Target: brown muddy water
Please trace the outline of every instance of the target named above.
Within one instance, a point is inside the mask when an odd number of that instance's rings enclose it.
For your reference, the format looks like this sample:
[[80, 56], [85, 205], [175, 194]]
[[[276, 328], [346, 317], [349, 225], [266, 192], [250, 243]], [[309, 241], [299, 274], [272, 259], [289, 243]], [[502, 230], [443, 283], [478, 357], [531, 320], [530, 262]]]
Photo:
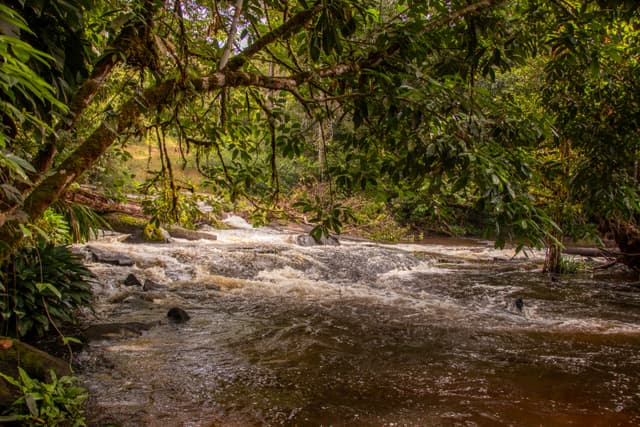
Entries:
[[[140, 335], [93, 342], [77, 356], [81, 377], [91, 396], [87, 410], [89, 426], [502, 426], [615, 426], [640, 425], [640, 288], [633, 283], [601, 273], [552, 278], [540, 272], [543, 254], [534, 252], [512, 258], [513, 252], [495, 250], [487, 243], [398, 245], [390, 246], [345, 241], [341, 246], [302, 247], [295, 244], [295, 235], [270, 229], [253, 229], [236, 220], [237, 229], [217, 231], [218, 241], [182, 241], [159, 245], [125, 244], [105, 239], [90, 243], [96, 247], [129, 255], [137, 262], [133, 268], [93, 264], [89, 265], [98, 276], [96, 314], [88, 323], [164, 320]], [[130, 272], [166, 287], [147, 292], [121, 284]], [[178, 325], [166, 322], [166, 310], [178, 304], [190, 313], [191, 321]], [[525, 301], [522, 312], [514, 304], [518, 297]]]

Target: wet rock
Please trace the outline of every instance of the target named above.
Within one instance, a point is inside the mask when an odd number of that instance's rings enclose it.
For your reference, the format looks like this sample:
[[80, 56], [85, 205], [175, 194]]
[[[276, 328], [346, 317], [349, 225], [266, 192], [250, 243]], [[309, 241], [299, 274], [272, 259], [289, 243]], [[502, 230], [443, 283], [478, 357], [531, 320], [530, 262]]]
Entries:
[[296, 236], [296, 242], [298, 245], [307, 247], [308, 246], [322, 245], [337, 246], [340, 244], [338, 239], [336, 237], [332, 236], [327, 237], [323, 235], [319, 240], [315, 239], [313, 236], [306, 234]]
[[147, 292], [149, 291], [160, 290], [165, 289], [165, 286], [148, 279], [147, 278], [144, 282], [143, 287], [143, 291]]
[[[47, 382], [51, 382], [50, 370], [54, 371], [58, 377], [71, 375], [69, 364], [62, 360], [20, 341], [10, 338], [4, 337], [0, 337], [0, 372], [1, 372], [14, 378], [18, 378], [18, 365], [22, 367], [32, 378]], [[0, 377], [0, 406], [5, 408], [20, 396], [19, 390]]]
[[158, 325], [161, 323], [159, 322], [131, 322], [121, 323], [101, 324], [91, 325], [82, 332], [82, 336], [85, 342], [100, 340], [134, 337], [141, 335], [143, 330], [148, 330], [154, 326]]
[[98, 239], [104, 242], [117, 243], [121, 243], [127, 240], [130, 236], [130, 234], [127, 234], [109, 230], [91, 230], [90, 233], [90, 239], [94, 239], [98, 240]]
[[[107, 302], [110, 304], [127, 304], [127, 310], [140, 310], [148, 308], [149, 304], [147, 303], [153, 303], [155, 299], [160, 297], [154, 292], [143, 292], [141, 289], [133, 287], [128, 287], [126, 290], [119, 292], [107, 298]], [[128, 290], [133, 289], [133, 292]]]
[[199, 231], [187, 229], [179, 226], [174, 225], [169, 228], [169, 233], [171, 237], [179, 238], [189, 240], [201, 240], [199, 239], [208, 240], [217, 240], [217, 236], [213, 234], [206, 232]]
[[175, 323], [183, 323], [189, 320], [191, 318], [190, 317], [186, 311], [181, 308], [177, 307], [173, 307], [168, 311], [167, 316], [169, 320]]
[[514, 303], [516, 308], [519, 312], [522, 312], [524, 308], [524, 302], [523, 298], [517, 298]]
[[125, 287], [126, 286], [136, 286], [143, 287], [143, 285], [140, 281], [134, 274], [130, 273], [126, 278], [124, 282]]
[[142, 238], [148, 242], [167, 243], [171, 243], [171, 237], [167, 230], [154, 224], [148, 223], [145, 227], [142, 232]]
[[107, 299], [107, 302], [111, 304], [116, 304], [123, 303], [126, 299], [135, 295], [135, 292], [124, 291], [111, 296]]
[[165, 242], [169, 243], [172, 241], [170, 233], [165, 229], [164, 228], [160, 228], [160, 231], [162, 235]]
[[120, 253], [107, 251], [102, 249], [97, 248], [93, 246], [86, 246], [91, 255], [91, 259], [95, 262], [113, 265], [124, 266], [133, 266], [135, 263], [133, 259], [127, 255]]

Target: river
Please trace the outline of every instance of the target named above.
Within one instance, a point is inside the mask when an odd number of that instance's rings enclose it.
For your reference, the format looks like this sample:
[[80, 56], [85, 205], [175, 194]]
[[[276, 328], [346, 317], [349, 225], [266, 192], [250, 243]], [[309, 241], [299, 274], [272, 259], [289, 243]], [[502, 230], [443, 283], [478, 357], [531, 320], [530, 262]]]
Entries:
[[[640, 289], [628, 278], [605, 272], [553, 277], [540, 273], [544, 254], [534, 251], [513, 256], [513, 251], [494, 249], [489, 242], [465, 240], [449, 243], [387, 245], [343, 240], [340, 246], [298, 246], [295, 233], [267, 228], [254, 229], [234, 217], [231, 230], [215, 230], [218, 240], [176, 241], [166, 244], [126, 244], [107, 238], [91, 242], [97, 248], [126, 254], [135, 260], [134, 268], [94, 263], [88, 265], [99, 279], [95, 286], [96, 312], [87, 322], [163, 321], [140, 335], [91, 342], [76, 358], [81, 367], [78, 373], [91, 396], [86, 412], [89, 425], [150, 426], [468, 426], [505, 425], [585, 426], [640, 425]], [[129, 273], [163, 286], [148, 292], [122, 284]], [[175, 305], [184, 308], [192, 318], [184, 324], [167, 322], [167, 310]], [[524, 303], [521, 310], [515, 305], [518, 298]]]

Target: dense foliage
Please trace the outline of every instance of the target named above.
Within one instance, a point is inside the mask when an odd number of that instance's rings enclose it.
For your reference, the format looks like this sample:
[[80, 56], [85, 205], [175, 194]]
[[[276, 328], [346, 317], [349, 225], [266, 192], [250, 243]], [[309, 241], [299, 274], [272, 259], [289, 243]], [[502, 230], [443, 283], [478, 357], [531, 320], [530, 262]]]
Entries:
[[[42, 215], [48, 206], [114, 147], [124, 152], [130, 143], [145, 143], [156, 155], [149, 188], [162, 198], [156, 212], [164, 218], [177, 218], [182, 193], [190, 187], [178, 179], [179, 163], [193, 156], [211, 191], [231, 202], [244, 198], [255, 210], [257, 220], [295, 207], [318, 224], [315, 233], [337, 231], [352, 214], [339, 199], [360, 193], [391, 208], [400, 218], [425, 227], [437, 223], [442, 231], [479, 230], [500, 243], [559, 247], [565, 234], [577, 237], [616, 224], [635, 224], [639, 207], [637, 189], [638, 104], [638, 2], [578, 0], [548, 1], [529, 0], [427, 1], [398, 0], [380, 3], [367, 0], [269, 1], [148, 0], [101, 2], [77, 1], [17, 2], [1, 9], [4, 63], [30, 67], [37, 76], [3, 67], [1, 100], [9, 107], [3, 117], [1, 228], [5, 258], [21, 235], [21, 225]], [[299, 199], [297, 204], [283, 203], [292, 187], [307, 188], [316, 182], [322, 190]]]
[[52, 381], [45, 382], [30, 377], [22, 368], [18, 368], [19, 374], [18, 378], [12, 378], [1, 372], [0, 377], [17, 388], [22, 395], [0, 415], [0, 423], [19, 423], [23, 426], [85, 426], [86, 424], [83, 414], [83, 403], [88, 396], [85, 389], [75, 385], [76, 379], [65, 375], [59, 379], [52, 369], [49, 374]]
[[56, 246], [48, 242], [39, 244], [34, 247], [22, 247], [11, 257], [2, 264], [0, 271], [1, 286], [0, 307], [2, 334], [6, 336], [25, 337], [40, 337], [52, 329], [61, 327], [63, 323], [74, 323], [76, 311], [90, 306], [92, 295], [90, 280], [95, 276], [82, 264], [81, 256], [73, 253], [65, 246]]

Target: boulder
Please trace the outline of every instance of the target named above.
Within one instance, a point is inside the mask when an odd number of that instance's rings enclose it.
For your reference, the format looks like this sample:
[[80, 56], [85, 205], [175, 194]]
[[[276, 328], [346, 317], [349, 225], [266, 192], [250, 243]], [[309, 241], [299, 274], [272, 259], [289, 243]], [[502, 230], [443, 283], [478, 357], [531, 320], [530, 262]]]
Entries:
[[206, 232], [187, 229], [176, 225], [172, 225], [169, 229], [169, 233], [172, 237], [184, 239], [189, 240], [201, 240], [199, 239], [208, 240], [217, 240], [217, 236], [213, 234]]
[[98, 324], [92, 325], [83, 330], [82, 335], [85, 342], [100, 340], [116, 339], [121, 338], [135, 337], [141, 335], [143, 330], [148, 330], [153, 327], [160, 324], [158, 320], [157, 322], [130, 322], [120, 323]]
[[151, 242], [164, 243], [168, 243], [171, 241], [171, 237], [169, 233], [163, 227], [159, 227], [152, 223], [148, 223], [144, 228], [142, 232], [142, 238], [146, 241]]
[[88, 244], [87, 248], [91, 255], [92, 260], [95, 262], [113, 265], [124, 266], [133, 266], [135, 263], [133, 259], [127, 255], [120, 253], [112, 252], [89, 245]]
[[175, 323], [183, 323], [189, 320], [191, 318], [190, 317], [186, 311], [181, 308], [177, 307], [173, 307], [168, 311], [167, 316], [169, 320]]
[[296, 236], [296, 243], [301, 246], [305, 246], [325, 245], [336, 246], [340, 244], [338, 239], [336, 237], [332, 236], [327, 237], [323, 235], [319, 240], [316, 239], [312, 236], [308, 234], [303, 234]]
[[[46, 382], [51, 381], [50, 370], [54, 371], [57, 377], [68, 376], [72, 374], [69, 364], [62, 360], [38, 349], [32, 346], [12, 338], [0, 337], [0, 372], [14, 378], [18, 378], [18, 366], [22, 367], [30, 377]], [[20, 396], [20, 391], [0, 377], [0, 407], [7, 407]]]
[[140, 281], [134, 274], [130, 273], [126, 278], [124, 282], [125, 287], [126, 286], [137, 286], [142, 287], [143, 285]]

